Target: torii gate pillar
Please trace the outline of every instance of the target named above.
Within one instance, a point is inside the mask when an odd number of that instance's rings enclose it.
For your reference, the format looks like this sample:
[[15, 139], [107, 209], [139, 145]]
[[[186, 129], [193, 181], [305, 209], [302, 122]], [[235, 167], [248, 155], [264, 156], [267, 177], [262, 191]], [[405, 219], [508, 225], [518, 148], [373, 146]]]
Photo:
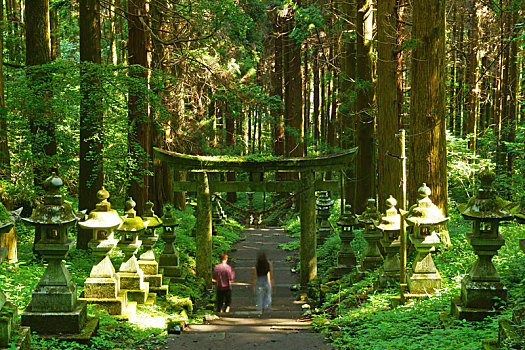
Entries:
[[316, 208], [315, 199], [315, 189], [313, 185], [315, 178], [313, 171], [305, 171], [300, 173], [301, 175], [301, 183], [302, 191], [300, 195], [300, 221], [301, 225], [300, 250], [301, 273], [300, 274], [301, 286], [305, 287], [307, 283], [316, 278], [317, 274], [316, 238], [315, 221]]
[[197, 185], [197, 189], [196, 228], [196, 275], [203, 278], [208, 289], [212, 289], [212, 272], [211, 268], [212, 264], [212, 226], [211, 203], [211, 196], [208, 179], [208, 176], [206, 172], [197, 172], [196, 175]]

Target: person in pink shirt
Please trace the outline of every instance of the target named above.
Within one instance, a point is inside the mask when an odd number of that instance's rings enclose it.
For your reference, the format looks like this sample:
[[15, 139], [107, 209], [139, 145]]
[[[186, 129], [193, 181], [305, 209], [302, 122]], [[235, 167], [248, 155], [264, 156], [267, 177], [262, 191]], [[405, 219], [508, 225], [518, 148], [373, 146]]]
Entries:
[[230, 312], [232, 286], [231, 283], [233, 282], [235, 275], [234, 271], [228, 263], [228, 257], [227, 253], [221, 254], [221, 263], [216, 265], [213, 270], [212, 281], [215, 285], [216, 289], [216, 312]]

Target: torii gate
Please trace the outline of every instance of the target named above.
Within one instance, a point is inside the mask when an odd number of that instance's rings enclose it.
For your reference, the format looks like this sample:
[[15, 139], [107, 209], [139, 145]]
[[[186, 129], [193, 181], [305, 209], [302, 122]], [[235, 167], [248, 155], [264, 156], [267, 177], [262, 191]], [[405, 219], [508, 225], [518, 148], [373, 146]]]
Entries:
[[[301, 285], [304, 286], [317, 276], [317, 266], [315, 224], [316, 201], [315, 190], [334, 191], [340, 189], [343, 194], [344, 179], [341, 175], [341, 181], [335, 180], [322, 180], [314, 178], [316, 172], [340, 171], [348, 167], [354, 158], [358, 147], [339, 153], [313, 157], [283, 158], [267, 160], [235, 158], [228, 158], [188, 155], [154, 148], [155, 153], [159, 160], [164, 161], [174, 170], [196, 172], [196, 181], [182, 181], [174, 182], [174, 191], [189, 191], [197, 193], [196, 228], [196, 269], [197, 275], [203, 278], [208, 288], [211, 288], [212, 264], [212, 229], [211, 192], [300, 192], [300, 211], [301, 233], [300, 239]], [[212, 182], [208, 180], [207, 172], [234, 172], [263, 173], [268, 171], [291, 172], [300, 172], [300, 181], [255, 181]]]

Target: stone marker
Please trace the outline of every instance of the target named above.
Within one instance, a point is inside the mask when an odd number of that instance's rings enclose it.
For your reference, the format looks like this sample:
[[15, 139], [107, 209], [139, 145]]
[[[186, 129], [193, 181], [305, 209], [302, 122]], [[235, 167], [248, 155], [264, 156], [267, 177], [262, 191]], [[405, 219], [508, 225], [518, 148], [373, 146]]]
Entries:
[[464, 219], [473, 221], [472, 232], [467, 234], [467, 240], [471, 245], [478, 258], [468, 273], [461, 282], [461, 295], [452, 298], [451, 309], [451, 314], [457, 318], [478, 321], [499, 312], [500, 300], [507, 301], [507, 291], [492, 261], [493, 257], [505, 242], [499, 231], [500, 222], [512, 219], [512, 215], [508, 207], [509, 203], [498, 197], [492, 184], [496, 177], [493, 171], [485, 169], [479, 176], [481, 184], [476, 195], [470, 198], [468, 204], [457, 206]]
[[68, 229], [83, 217], [83, 213], [78, 213], [74, 211], [70, 203], [66, 202], [60, 193], [60, 189], [63, 185], [63, 181], [54, 173], [42, 183], [47, 192], [43, 199], [43, 203], [38, 205], [30, 218], [23, 218], [24, 221], [40, 228], [41, 236], [40, 240], [36, 243], [35, 248], [48, 263], [46, 270], [32, 293], [32, 300], [22, 315], [22, 325], [31, 327], [32, 331], [41, 334], [78, 334], [83, 333], [88, 339], [96, 329], [98, 325], [98, 319], [92, 319], [88, 322], [85, 301], [77, 301], [77, 288], [62, 260], [67, 256], [74, 243], [73, 239], [68, 238]]
[[418, 190], [420, 198], [409, 210], [406, 217], [407, 226], [412, 229], [409, 238], [417, 252], [408, 280], [408, 285], [410, 294], [419, 294], [424, 295], [432, 293], [441, 288], [441, 283], [442, 279], [438, 271], [432, 258], [431, 252], [435, 250], [435, 246], [440, 243], [436, 228], [449, 220], [437, 206], [433, 204], [429, 198], [431, 191], [424, 183]]

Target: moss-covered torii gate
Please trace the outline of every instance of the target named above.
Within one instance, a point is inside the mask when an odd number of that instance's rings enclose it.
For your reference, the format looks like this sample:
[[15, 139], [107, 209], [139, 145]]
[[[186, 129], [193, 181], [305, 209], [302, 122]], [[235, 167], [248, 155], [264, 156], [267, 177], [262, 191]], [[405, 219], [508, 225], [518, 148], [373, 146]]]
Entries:
[[[187, 155], [154, 148], [156, 156], [170, 165], [174, 170], [196, 172], [196, 181], [180, 181], [174, 183], [174, 191], [188, 191], [197, 193], [196, 234], [196, 269], [197, 275], [203, 278], [208, 288], [211, 288], [212, 260], [212, 233], [211, 192], [290, 192], [301, 193], [300, 213], [301, 231], [300, 243], [301, 285], [304, 286], [315, 278], [317, 274], [317, 266], [315, 224], [316, 201], [315, 190], [321, 190], [334, 191], [338, 189], [343, 193], [344, 182], [335, 180], [328, 181], [316, 180], [315, 173], [319, 172], [338, 171], [347, 168], [354, 158], [357, 147], [341, 153], [312, 157], [290, 158], [274, 158], [269, 160], [248, 158], [227, 158]], [[272, 171], [300, 173], [300, 181], [259, 181], [209, 182], [207, 172], [235, 172], [262, 173]]]

